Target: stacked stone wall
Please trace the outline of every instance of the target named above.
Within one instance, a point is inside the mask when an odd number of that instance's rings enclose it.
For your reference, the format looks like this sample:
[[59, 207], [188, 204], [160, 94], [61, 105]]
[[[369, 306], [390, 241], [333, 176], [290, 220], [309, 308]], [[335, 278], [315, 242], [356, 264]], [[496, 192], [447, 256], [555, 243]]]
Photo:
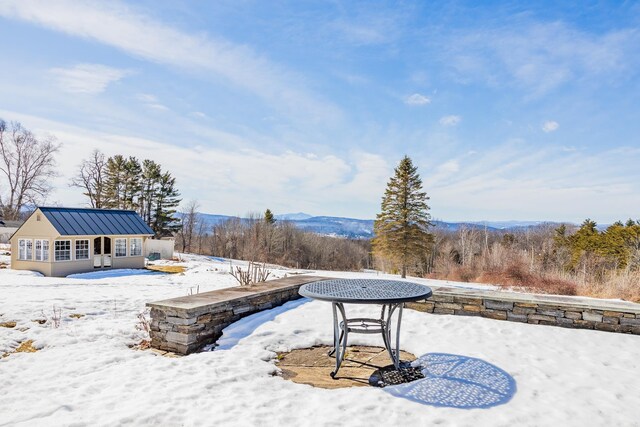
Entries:
[[570, 297], [558, 297], [554, 298], [546, 296], [529, 296], [525, 294], [503, 293], [492, 292], [490, 297], [482, 297], [483, 291], [467, 291], [462, 295], [456, 294], [456, 290], [449, 288], [434, 291], [433, 296], [427, 301], [407, 304], [408, 308], [435, 314], [474, 316], [525, 323], [607, 331], [625, 333], [640, 334], [640, 304], [623, 304], [616, 302], [601, 301]]
[[281, 305], [289, 301], [301, 298], [297, 291], [302, 284], [322, 279], [317, 277], [303, 276], [269, 281], [256, 286], [225, 289], [146, 304], [151, 310], [150, 338], [152, 347], [158, 349], [184, 355], [197, 351], [204, 346], [215, 342], [221, 335], [224, 328], [246, 316]]
[[[621, 301], [599, 300], [585, 298], [526, 294], [454, 288], [434, 287], [432, 297], [423, 302], [407, 303], [407, 308], [434, 314], [476, 316], [492, 319], [525, 323], [635, 334], [640, 335], [640, 305]], [[324, 279], [320, 277], [301, 276], [269, 281], [257, 286], [231, 288], [146, 304], [151, 308], [151, 345], [155, 348], [180, 354], [188, 354], [199, 350], [204, 346], [215, 342], [221, 335], [224, 328], [246, 316], [275, 307], [300, 297], [298, 291], [300, 285]]]

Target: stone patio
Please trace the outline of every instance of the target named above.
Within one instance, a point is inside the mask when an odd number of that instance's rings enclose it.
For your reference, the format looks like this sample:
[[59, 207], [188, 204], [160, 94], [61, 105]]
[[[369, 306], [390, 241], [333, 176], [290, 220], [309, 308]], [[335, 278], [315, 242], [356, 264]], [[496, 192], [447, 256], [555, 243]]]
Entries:
[[[383, 347], [351, 346], [347, 347], [346, 356], [335, 380], [329, 377], [335, 366], [335, 358], [327, 355], [331, 347], [325, 346], [318, 346], [309, 348], [297, 349], [291, 352], [278, 354], [276, 364], [281, 369], [283, 378], [300, 384], [305, 384], [321, 388], [329, 389], [371, 386], [370, 378], [381, 370], [394, 368], [387, 352]], [[401, 351], [401, 361], [412, 361], [416, 359], [413, 354]]]

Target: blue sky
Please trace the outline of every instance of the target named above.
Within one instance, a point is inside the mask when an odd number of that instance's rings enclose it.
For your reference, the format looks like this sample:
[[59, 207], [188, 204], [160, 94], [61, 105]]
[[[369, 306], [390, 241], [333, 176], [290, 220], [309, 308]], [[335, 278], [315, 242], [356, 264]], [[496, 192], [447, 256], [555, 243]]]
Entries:
[[531, 220], [580, 221], [589, 216], [601, 224], [640, 215], [640, 3], [636, 2], [478, 2], [393, 2], [229, 1], [177, 3], [165, 0], [122, 2], [0, 0], [0, 38], [3, 48], [0, 70], [0, 118], [17, 121], [40, 134], [54, 134], [63, 145], [57, 160], [61, 171], [50, 201], [78, 207], [84, 203], [77, 189], [66, 186], [78, 163], [97, 147], [108, 155], [121, 154], [154, 159], [175, 175], [184, 200], [197, 199], [203, 212], [239, 215], [268, 208], [277, 213], [303, 211], [311, 214], [374, 218], [387, 181], [404, 153], [414, 160], [431, 200], [432, 217], [445, 220]]

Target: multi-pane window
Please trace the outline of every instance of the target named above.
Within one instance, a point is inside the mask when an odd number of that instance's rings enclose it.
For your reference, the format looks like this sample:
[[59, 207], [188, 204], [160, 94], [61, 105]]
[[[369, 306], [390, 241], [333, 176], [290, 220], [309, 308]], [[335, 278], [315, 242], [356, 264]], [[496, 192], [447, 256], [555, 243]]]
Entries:
[[26, 258], [24, 259], [31, 260], [33, 259], [33, 241], [31, 240], [26, 240]]
[[42, 240], [42, 260], [44, 261], [48, 261], [49, 259], [49, 241], [47, 240]]
[[71, 260], [71, 240], [62, 240], [60, 241], [54, 241], [54, 261], [66, 261]]
[[89, 259], [89, 240], [85, 239], [80, 239], [82, 240], [76, 240], [75, 243], [75, 259], [78, 260], [82, 260]]
[[18, 244], [18, 259], [21, 260], [29, 260], [32, 258], [27, 258], [27, 242], [31, 242], [30, 240], [24, 239], [19, 239]]
[[127, 239], [125, 238], [116, 238], [115, 241], [115, 256], [118, 257], [125, 257], [127, 254]]
[[142, 254], [142, 238], [130, 238], [130, 251], [129, 255], [132, 256], [141, 256]]
[[35, 261], [48, 261], [49, 257], [49, 240], [35, 239]]

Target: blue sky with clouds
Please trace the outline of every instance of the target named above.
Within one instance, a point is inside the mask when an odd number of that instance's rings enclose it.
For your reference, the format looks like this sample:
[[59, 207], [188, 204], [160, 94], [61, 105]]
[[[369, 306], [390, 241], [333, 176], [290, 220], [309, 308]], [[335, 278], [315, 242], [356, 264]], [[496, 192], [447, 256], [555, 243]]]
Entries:
[[53, 133], [63, 145], [58, 160], [61, 175], [51, 201], [82, 206], [82, 197], [67, 185], [79, 162], [97, 147], [109, 156], [118, 153], [156, 160], [175, 175], [185, 200], [198, 199], [205, 213], [239, 214], [271, 208], [276, 213], [303, 211], [311, 214], [374, 218], [387, 181], [401, 157], [407, 153], [418, 167], [431, 201], [433, 217], [445, 220], [580, 220], [590, 217], [602, 223], [640, 216], [640, 7], [638, 2], [473, 2], [364, 2], [258, 1], [174, 2], [166, 0], [122, 2], [0, 0], [0, 38], [3, 48], [0, 70], [0, 118], [18, 121], [40, 134]]

